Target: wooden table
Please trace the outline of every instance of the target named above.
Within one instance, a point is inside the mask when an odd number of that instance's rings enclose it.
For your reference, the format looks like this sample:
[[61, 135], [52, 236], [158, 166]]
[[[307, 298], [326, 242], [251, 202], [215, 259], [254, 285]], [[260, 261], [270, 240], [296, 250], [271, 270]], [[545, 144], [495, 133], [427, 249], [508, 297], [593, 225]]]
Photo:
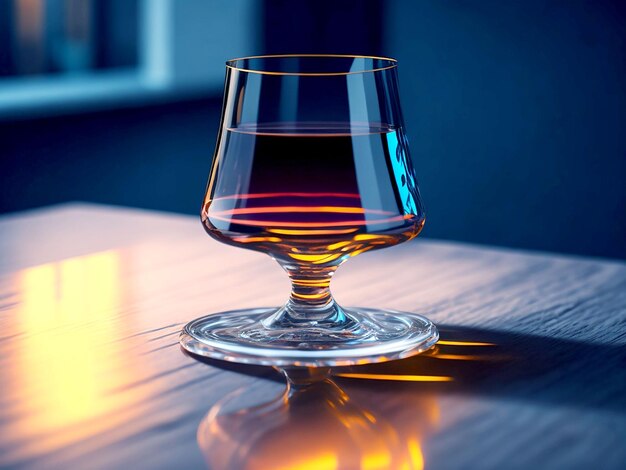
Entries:
[[0, 468], [92, 469], [101, 468], [203, 468], [206, 460], [213, 468], [400, 469], [626, 468], [626, 265], [622, 262], [497, 249], [423, 239], [357, 257], [340, 269], [332, 286], [340, 303], [414, 311], [426, 314], [440, 326], [442, 342], [426, 355], [392, 363], [331, 371], [332, 378], [283, 396], [285, 383], [273, 370], [200, 362], [182, 352], [177, 342], [178, 332], [186, 321], [213, 311], [280, 304], [288, 294], [287, 276], [268, 256], [219, 244], [204, 234], [198, 218], [85, 204], [71, 204], [0, 217]]

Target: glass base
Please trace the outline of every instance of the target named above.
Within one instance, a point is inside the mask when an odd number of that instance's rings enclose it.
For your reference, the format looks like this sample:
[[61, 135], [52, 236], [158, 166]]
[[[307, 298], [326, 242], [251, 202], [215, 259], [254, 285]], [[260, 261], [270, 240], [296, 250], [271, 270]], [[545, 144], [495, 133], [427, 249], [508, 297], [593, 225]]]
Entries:
[[437, 329], [431, 321], [422, 316], [412, 313], [364, 308], [351, 308], [343, 309], [347, 320], [336, 325], [320, 324], [314, 321], [304, 322], [300, 326], [286, 326], [271, 321], [281, 309], [276, 307], [239, 310], [211, 314], [192, 321], [185, 326], [180, 337], [180, 344], [191, 353], [216, 359], [248, 364], [274, 366], [319, 367], [357, 365], [401, 359], [423, 352], [435, 344], [439, 337]]

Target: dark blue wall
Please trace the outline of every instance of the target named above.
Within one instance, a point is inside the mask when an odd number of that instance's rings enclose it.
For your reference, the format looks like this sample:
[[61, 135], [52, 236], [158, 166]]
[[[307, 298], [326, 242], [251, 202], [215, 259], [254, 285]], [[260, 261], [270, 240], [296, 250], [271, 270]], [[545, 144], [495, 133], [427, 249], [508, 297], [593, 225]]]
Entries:
[[220, 118], [221, 97], [140, 108], [0, 123], [0, 160], [2, 167], [0, 190], [0, 213], [71, 201], [85, 201], [139, 207], [192, 214], [199, 214], [210, 166]]
[[387, 3], [386, 52], [400, 59], [401, 90], [409, 135], [427, 211], [426, 236], [585, 254], [626, 257], [626, 2], [593, 1], [427, 1], [393, 0]]

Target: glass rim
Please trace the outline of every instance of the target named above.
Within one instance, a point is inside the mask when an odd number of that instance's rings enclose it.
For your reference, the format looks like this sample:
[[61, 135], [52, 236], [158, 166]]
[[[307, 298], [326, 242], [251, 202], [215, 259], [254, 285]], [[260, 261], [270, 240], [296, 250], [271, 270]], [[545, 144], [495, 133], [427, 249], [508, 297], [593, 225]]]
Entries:
[[[231, 59], [225, 62], [227, 68], [243, 72], [266, 75], [291, 76], [337, 76], [370, 73], [392, 69], [397, 67], [398, 61], [394, 58], [379, 56], [345, 54], [268, 54], [264, 55], [247, 56]], [[284, 58], [322, 58], [355, 59], [367, 59], [383, 61], [388, 64], [382, 67], [373, 67], [355, 71], [312, 72], [285, 72], [261, 68], [259, 69], [243, 67], [238, 66], [237, 63], [248, 60], [259, 59], [281, 59]]]

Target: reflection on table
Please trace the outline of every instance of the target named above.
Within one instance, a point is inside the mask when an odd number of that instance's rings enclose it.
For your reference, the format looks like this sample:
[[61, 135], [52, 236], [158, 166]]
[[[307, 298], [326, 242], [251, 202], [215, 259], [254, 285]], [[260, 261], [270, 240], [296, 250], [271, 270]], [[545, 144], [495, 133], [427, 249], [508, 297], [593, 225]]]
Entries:
[[[287, 386], [282, 394], [269, 401], [258, 403], [257, 390], [248, 387], [235, 390], [213, 406], [198, 428], [198, 442], [210, 469], [309, 469], [313, 470], [336, 469], [424, 469], [424, 460], [421, 441], [438, 426], [440, 412], [437, 399], [432, 389], [404, 388], [395, 393], [393, 400], [385, 400], [375, 388], [358, 386], [369, 380], [439, 384], [454, 382], [454, 377], [445, 375], [368, 373], [364, 367], [348, 369], [294, 369], [281, 371], [286, 378]], [[468, 348], [494, 345], [490, 343], [443, 340], [441, 346], [428, 352], [428, 356], [471, 361], [482, 359], [491, 360], [489, 356], [438, 353], [450, 346]], [[345, 382], [341, 387], [336, 381]]]

